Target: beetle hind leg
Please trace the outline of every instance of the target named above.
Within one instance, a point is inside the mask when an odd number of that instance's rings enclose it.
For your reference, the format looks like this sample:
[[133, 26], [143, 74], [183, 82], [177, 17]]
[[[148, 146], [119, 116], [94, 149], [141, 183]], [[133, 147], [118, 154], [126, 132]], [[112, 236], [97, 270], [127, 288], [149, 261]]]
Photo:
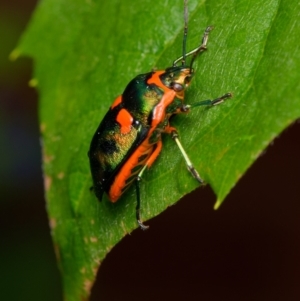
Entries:
[[139, 183], [141, 179], [141, 178], [139, 175], [135, 181], [136, 191], [137, 200], [136, 211], [136, 219], [139, 225], [142, 230], [145, 230], [149, 228], [149, 226], [144, 225], [142, 221], [141, 222], [140, 211], [140, 203], [141, 205], [140, 196], [140, 190]]
[[150, 167], [153, 163], [159, 154], [162, 148], [162, 142], [159, 140], [156, 145], [155, 148], [149, 158], [148, 158], [140, 172], [139, 172], [137, 177], [135, 181], [136, 191], [137, 202], [136, 209], [136, 219], [139, 225], [142, 230], [145, 230], [149, 228], [149, 226], [144, 225], [142, 221], [141, 222], [140, 211], [140, 206], [141, 202], [140, 195], [140, 188], [139, 184], [141, 180], [142, 176], [142, 175], [146, 169], [146, 168], [150, 168]]

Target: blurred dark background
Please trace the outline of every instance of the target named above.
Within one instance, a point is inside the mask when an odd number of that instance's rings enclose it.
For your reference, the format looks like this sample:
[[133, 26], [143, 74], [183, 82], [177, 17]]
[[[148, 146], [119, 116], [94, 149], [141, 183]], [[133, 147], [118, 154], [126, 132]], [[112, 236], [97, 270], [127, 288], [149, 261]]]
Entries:
[[[212, 209], [215, 197], [210, 188], [199, 189], [159, 216], [150, 221], [150, 231], [135, 231], [114, 248], [103, 263], [92, 293], [92, 300], [228, 300], [232, 301], [239, 300], [300, 300], [300, 155], [300, 123], [296, 122], [275, 140], [241, 180], [217, 212]], [[29, 59], [22, 58], [13, 63], [8, 60], [9, 53], [13, 50], [36, 4], [36, 0], [1, 0], [0, 6], [0, 207], [0, 300], [62, 300], [60, 277], [55, 261], [45, 208], [40, 153], [36, 91], [27, 86], [31, 77], [33, 65]]]

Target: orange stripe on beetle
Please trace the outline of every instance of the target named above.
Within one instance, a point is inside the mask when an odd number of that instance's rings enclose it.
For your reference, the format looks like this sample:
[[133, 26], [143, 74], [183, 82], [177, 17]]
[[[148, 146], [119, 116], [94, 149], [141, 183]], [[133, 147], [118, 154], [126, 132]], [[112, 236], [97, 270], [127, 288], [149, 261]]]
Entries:
[[126, 134], [130, 132], [133, 121], [134, 120], [132, 116], [126, 109], [122, 108], [119, 112], [116, 118], [116, 121], [120, 124], [121, 128], [120, 129], [122, 134]]
[[156, 147], [156, 145], [148, 145], [147, 143], [143, 144], [138, 148], [135, 151], [132, 155], [129, 160], [126, 161], [124, 165], [120, 170], [120, 172], [116, 175], [115, 179], [110, 188], [109, 192], [109, 196], [110, 200], [114, 203], [119, 199], [121, 195], [126, 189], [126, 181], [132, 174], [132, 168], [139, 166], [141, 167], [136, 171], [138, 172], [142, 169], [144, 165], [150, 166], [154, 162], [160, 151], [162, 147], [161, 140]]
[[114, 102], [111, 106], [111, 110], [112, 109], [119, 105], [122, 101], [122, 95], [121, 95], [117, 97]]
[[152, 76], [148, 79], [147, 83], [150, 84], [157, 84], [155, 85], [159, 86], [165, 90], [167, 88], [161, 81], [159, 76], [165, 73], [165, 70], [161, 70], [163, 71], [158, 71], [154, 72]]

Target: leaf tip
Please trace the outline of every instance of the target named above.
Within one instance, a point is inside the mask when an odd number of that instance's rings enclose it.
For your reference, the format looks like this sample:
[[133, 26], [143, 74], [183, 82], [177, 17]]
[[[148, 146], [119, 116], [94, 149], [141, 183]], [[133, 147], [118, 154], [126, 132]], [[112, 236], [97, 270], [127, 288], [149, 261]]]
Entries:
[[10, 53], [9, 58], [11, 61], [15, 61], [20, 56], [21, 52], [20, 53], [19, 49], [15, 49]]
[[38, 80], [34, 78], [32, 79], [28, 82], [29, 87], [33, 88], [37, 87], [38, 83]]
[[218, 210], [222, 203], [222, 201], [218, 199], [214, 205], [213, 209], [214, 207], [214, 210]]

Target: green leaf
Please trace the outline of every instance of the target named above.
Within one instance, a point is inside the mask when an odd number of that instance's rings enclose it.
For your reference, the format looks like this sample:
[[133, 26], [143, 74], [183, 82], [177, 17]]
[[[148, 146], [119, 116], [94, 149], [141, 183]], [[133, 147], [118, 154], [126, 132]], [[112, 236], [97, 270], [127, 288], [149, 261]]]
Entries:
[[[183, 1], [178, 0], [154, 2], [149, 0], [139, 1], [121, 1], [43, 0], [39, 5], [27, 30], [12, 57], [16, 57], [20, 54], [33, 57], [35, 64], [35, 76], [31, 83], [37, 85], [40, 95], [40, 116], [43, 147], [44, 168], [47, 205], [54, 243], [63, 278], [65, 300], [80, 300], [88, 298], [99, 265], [111, 248], [125, 235], [137, 227], [135, 219], [135, 194], [133, 187], [115, 204], [109, 203], [106, 197], [101, 204], [89, 190], [92, 183], [87, 155], [90, 141], [99, 123], [116, 96], [121, 94], [127, 83], [138, 74], [147, 72], [155, 67], [163, 69], [171, 65], [174, 59], [181, 55], [183, 23]], [[296, 0], [270, 1], [235, 1], [215, 0], [201, 1], [189, 0], [189, 25], [188, 50], [197, 46], [207, 25], [215, 25], [215, 30], [211, 33], [207, 51], [195, 63], [196, 75], [186, 95], [186, 102], [191, 103], [204, 99], [212, 99], [230, 91], [234, 93], [234, 98], [217, 107], [212, 108], [196, 107], [190, 114], [176, 117], [171, 121], [180, 133], [182, 143], [200, 174], [213, 188], [218, 197], [217, 208], [241, 176], [272, 140], [286, 127], [300, 116], [300, 55], [298, 38], [300, 34], [299, 4]], [[187, 171], [179, 151], [170, 137], [163, 137], [164, 149], [151, 169], [145, 173], [141, 184], [142, 214], [144, 220], [151, 218], [173, 204], [185, 194], [199, 186]]]

